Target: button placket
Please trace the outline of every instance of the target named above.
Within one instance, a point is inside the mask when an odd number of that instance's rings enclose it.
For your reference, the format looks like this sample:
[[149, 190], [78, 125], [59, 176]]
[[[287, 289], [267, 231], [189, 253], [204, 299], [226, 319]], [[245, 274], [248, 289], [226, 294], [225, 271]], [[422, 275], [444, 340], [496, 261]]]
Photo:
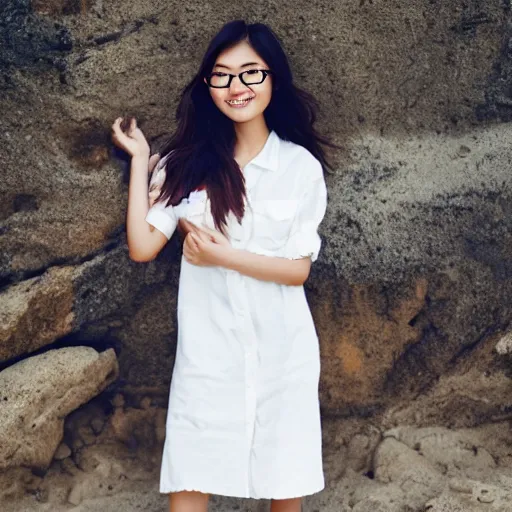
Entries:
[[[257, 339], [250, 311], [246, 285], [246, 277], [236, 272], [227, 272], [227, 285], [229, 297], [235, 318], [235, 323], [243, 352], [244, 376], [245, 420], [246, 442], [246, 454], [247, 468], [251, 466], [251, 454], [253, 450], [253, 444], [256, 416], [257, 394], [256, 368], [257, 360]], [[251, 205], [251, 196], [250, 189], [254, 187], [253, 180], [248, 180], [245, 214], [241, 225], [233, 218], [228, 227], [232, 246], [244, 250], [248, 245], [253, 235], [253, 227], [254, 217]], [[247, 492], [252, 486], [251, 475], [249, 470], [247, 484]]]

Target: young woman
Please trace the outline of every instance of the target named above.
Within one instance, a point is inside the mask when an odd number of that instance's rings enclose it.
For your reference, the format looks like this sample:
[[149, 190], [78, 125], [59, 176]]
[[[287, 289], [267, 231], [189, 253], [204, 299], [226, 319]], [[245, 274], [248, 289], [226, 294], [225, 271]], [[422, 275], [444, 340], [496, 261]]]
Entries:
[[[196, 77], [185, 88], [177, 112], [177, 130], [159, 156], [150, 157], [150, 148], [134, 119], [125, 133], [118, 118], [113, 125], [113, 141], [132, 156], [127, 219], [128, 250], [132, 259], [142, 262], [154, 259], [179, 225], [185, 233], [178, 298], [178, 344], [170, 391], [167, 430], [161, 470], [160, 492], [170, 494], [171, 512], [206, 512], [209, 494], [272, 499], [271, 512], [295, 512], [301, 510], [301, 497], [324, 489], [318, 390], [320, 366], [318, 339], [302, 285], [309, 275], [311, 262], [317, 258], [321, 243], [317, 230], [326, 210], [326, 189], [323, 174], [326, 161], [321, 145], [330, 143], [314, 131], [315, 103], [312, 97], [294, 86], [287, 58], [275, 34], [265, 25], [237, 21], [226, 24], [210, 43]], [[148, 193], [147, 172], [158, 159]]]

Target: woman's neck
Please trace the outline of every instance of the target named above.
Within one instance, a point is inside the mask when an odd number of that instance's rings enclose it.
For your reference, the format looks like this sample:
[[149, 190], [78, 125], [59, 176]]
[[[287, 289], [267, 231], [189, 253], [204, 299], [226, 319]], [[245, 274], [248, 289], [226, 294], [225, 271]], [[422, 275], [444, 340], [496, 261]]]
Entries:
[[263, 114], [262, 116], [245, 123], [235, 123], [236, 140], [234, 153], [234, 157], [238, 164], [242, 168], [260, 152], [264, 146], [268, 138], [270, 132], [267, 126]]

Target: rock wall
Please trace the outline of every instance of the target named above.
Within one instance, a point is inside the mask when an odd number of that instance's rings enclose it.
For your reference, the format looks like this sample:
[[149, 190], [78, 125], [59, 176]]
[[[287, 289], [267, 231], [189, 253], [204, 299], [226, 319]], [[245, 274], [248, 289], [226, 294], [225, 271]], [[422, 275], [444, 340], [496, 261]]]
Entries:
[[[415, 447], [393, 428], [436, 428], [491, 429], [495, 439], [507, 439], [506, 424], [512, 410], [509, 367], [493, 348], [512, 320], [512, 182], [509, 120], [512, 112], [512, 16], [509, 1], [374, 0], [273, 2], [233, 5], [215, 0], [210, 2], [63, 0], [4, 0], [0, 17], [0, 168], [3, 174], [0, 183], [0, 381], [40, 356], [57, 365], [62, 350], [93, 350], [110, 361], [91, 393], [69, 402], [65, 415], [104, 389], [97, 399], [69, 416], [63, 431], [53, 430], [51, 452], [61, 442], [54, 459], [22, 459], [39, 474], [32, 478], [14, 462], [0, 489], [6, 498], [29, 493], [53, 505], [66, 499], [78, 507], [83, 498], [98, 496], [97, 478], [114, 479], [124, 472], [115, 464], [133, 449], [142, 461], [149, 446], [146, 479], [153, 482], [175, 346], [175, 305], [180, 253], [178, 241], [174, 239], [154, 263], [138, 264], [128, 260], [123, 227], [127, 188], [127, 161], [110, 144], [110, 124], [120, 114], [136, 115], [155, 150], [173, 127], [177, 96], [194, 72], [210, 37], [226, 21], [237, 18], [268, 22], [283, 39], [299, 84], [317, 96], [322, 109], [318, 127], [344, 148], [332, 154], [336, 170], [327, 176], [330, 203], [322, 229], [324, 248], [306, 288], [320, 337], [322, 360], [321, 401], [324, 419], [329, 490], [324, 501], [310, 503], [325, 510], [345, 502], [337, 494], [345, 484], [367, 490], [347, 501], [345, 510], [392, 510], [388, 498], [420, 510], [430, 498], [437, 498], [429, 510], [442, 510], [453, 497], [441, 490], [436, 454], [428, 461], [429, 490], [416, 489], [414, 498], [394, 495], [391, 487], [366, 488], [359, 478], [400, 487], [410, 476], [380, 461], [391, 453], [397, 461]], [[512, 462], [503, 452], [492, 469], [451, 475], [497, 486], [496, 504], [510, 487], [499, 480]], [[102, 464], [95, 451], [101, 445], [119, 445]], [[68, 473], [74, 477], [52, 495], [50, 482]], [[0, 436], [9, 427], [0, 414]], [[500, 444], [485, 448], [497, 455]], [[129, 489], [128, 483], [105, 494]], [[99, 418], [104, 428], [90, 426]]]

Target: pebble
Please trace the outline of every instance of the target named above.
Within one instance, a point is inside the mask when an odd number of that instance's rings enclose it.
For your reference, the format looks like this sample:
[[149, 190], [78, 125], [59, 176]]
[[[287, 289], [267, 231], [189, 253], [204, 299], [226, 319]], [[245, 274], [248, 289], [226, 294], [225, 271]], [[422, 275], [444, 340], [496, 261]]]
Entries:
[[125, 403], [125, 400], [123, 395], [118, 393], [113, 398], [111, 402], [114, 407], [123, 407]]
[[104, 427], [105, 423], [105, 421], [101, 418], [95, 418], [91, 421], [90, 425], [93, 431], [96, 435], [99, 435], [102, 431]]
[[70, 456], [72, 452], [70, 447], [65, 443], [61, 443], [55, 452], [54, 457], [55, 460], [62, 460]]

